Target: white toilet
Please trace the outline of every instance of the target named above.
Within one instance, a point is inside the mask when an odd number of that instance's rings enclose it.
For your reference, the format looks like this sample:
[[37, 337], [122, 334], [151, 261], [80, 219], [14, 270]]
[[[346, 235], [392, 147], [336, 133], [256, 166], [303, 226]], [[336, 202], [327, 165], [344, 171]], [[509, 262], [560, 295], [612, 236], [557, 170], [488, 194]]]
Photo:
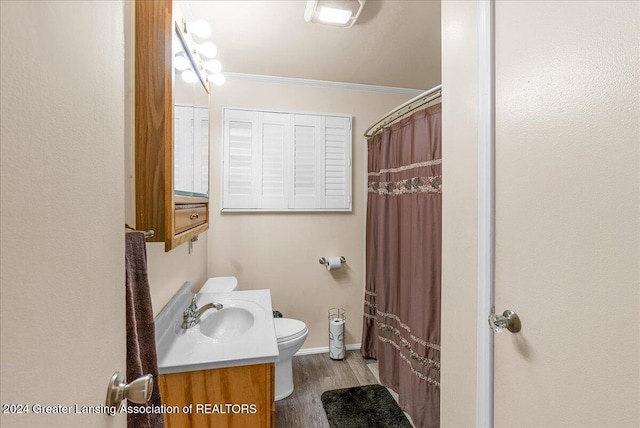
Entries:
[[202, 287], [199, 291], [199, 293], [216, 292], [227, 292], [234, 291], [238, 290], [238, 281], [236, 277], [232, 276], [225, 276], [223, 277], [217, 277], [209, 278]]
[[301, 348], [308, 334], [308, 330], [304, 322], [295, 319], [283, 318], [274, 318], [274, 324], [278, 345], [279, 357], [275, 364], [275, 400], [277, 401], [287, 397], [294, 391], [292, 369], [292, 358], [297, 351]]
[[[301, 348], [308, 334], [308, 330], [304, 322], [295, 319], [283, 318], [274, 318], [274, 324], [278, 347], [279, 355], [278, 359], [275, 364], [275, 401], [280, 400], [290, 395], [294, 390], [292, 370], [292, 358], [297, 351]], [[236, 277], [232, 276], [209, 278], [199, 291], [199, 293], [216, 292], [228, 292], [238, 290], [238, 282]]]

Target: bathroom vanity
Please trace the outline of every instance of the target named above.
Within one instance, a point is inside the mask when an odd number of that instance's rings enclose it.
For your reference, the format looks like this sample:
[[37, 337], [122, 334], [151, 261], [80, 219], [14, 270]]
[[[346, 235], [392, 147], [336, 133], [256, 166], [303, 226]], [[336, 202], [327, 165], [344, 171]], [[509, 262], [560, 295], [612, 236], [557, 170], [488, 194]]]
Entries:
[[[274, 375], [274, 363], [261, 364], [166, 374], [160, 375], [160, 388], [163, 404], [170, 406], [177, 406], [182, 410], [178, 413], [165, 414], [165, 427], [170, 428], [197, 427], [208, 427], [269, 428], [275, 426]], [[181, 409], [190, 407], [190, 411], [186, 412]]]
[[196, 325], [190, 328], [182, 328], [183, 312], [189, 306], [192, 297], [190, 284], [186, 283], [156, 317], [156, 347], [158, 359], [160, 391], [163, 404], [167, 406], [178, 406], [179, 412], [164, 414], [167, 428], [200, 427], [273, 427], [275, 419], [275, 371], [274, 364], [279, 355], [272, 313], [270, 290], [252, 290], [217, 293], [199, 293], [195, 302], [201, 308], [210, 303], [221, 303], [222, 309], [213, 308], [204, 312]]

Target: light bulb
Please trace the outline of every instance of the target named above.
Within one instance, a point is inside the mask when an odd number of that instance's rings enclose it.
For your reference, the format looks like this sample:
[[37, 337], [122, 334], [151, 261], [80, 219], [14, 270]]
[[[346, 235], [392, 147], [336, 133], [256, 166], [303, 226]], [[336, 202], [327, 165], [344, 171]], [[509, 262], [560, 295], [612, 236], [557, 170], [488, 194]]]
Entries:
[[195, 83], [198, 79], [197, 75], [196, 74], [193, 70], [189, 69], [185, 70], [181, 73], [181, 75], [182, 79], [187, 83]]
[[179, 40], [173, 39], [172, 44], [172, 52], [176, 55], [184, 51], [182, 43]]
[[203, 39], [209, 37], [211, 34], [211, 27], [207, 21], [203, 20], [199, 20], [194, 22], [187, 22], [186, 24], [187, 32], [196, 36]]
[[179, 55], [174, 57], [174, 61], [173, 64], [175, 69], [180, 71], [188, 69], [191, 65], [189, 60], [183, 56]]
[[210, 59], [214, 58], [217, 54], [217, 49], [215, 45], [211, 42], [204, 42], [206, 43], [198, 44], [196, 45], [196, 49], [199, 54], [205, 57]]
[[319, 20], [330, 23], [346, 24], [351, 17], [352, 13], [350, 10], [339, 9], [328, 7], [321, 7], [318, 17]]
[[214, 59], [203, 63], [204, 67], [207, 71], [208, 72], [212, 74], [220, 73], [222, 69], [222, 65], [220, 61]]
[[219, 86], [224, 84], [226, 80], [226, 77], [221, 73], [217, 73], [212, 75], [208, 75], [208, 80]]

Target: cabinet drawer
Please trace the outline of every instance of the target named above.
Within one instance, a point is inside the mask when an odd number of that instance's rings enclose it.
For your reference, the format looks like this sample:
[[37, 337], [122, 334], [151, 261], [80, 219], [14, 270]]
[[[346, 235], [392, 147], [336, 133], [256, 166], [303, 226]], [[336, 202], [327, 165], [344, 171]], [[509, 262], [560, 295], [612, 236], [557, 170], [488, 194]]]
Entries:
[[175, 234], [178, 234], [191, 228], [205, 223], [207, 219], [207, 206], [204, 204], [199, 204], [197, 205], [179, 205], [175, 206], [174, 221]]

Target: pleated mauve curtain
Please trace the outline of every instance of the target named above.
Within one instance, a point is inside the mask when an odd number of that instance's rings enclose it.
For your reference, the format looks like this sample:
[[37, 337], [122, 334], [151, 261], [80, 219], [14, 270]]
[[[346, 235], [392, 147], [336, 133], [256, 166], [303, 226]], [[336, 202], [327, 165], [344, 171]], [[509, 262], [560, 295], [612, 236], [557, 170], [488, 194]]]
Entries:
[[401, 407], [411, 415], [416, 427], [439, 427], [441, 247], [441, 103], [414, 114], [386, 128], [379, 134], [368, 140], [368, 202], [366, 232], [366, 282], [363, 335], [361, 352], [364, 357], [378, 359], [381, 383], [397, 392]]

